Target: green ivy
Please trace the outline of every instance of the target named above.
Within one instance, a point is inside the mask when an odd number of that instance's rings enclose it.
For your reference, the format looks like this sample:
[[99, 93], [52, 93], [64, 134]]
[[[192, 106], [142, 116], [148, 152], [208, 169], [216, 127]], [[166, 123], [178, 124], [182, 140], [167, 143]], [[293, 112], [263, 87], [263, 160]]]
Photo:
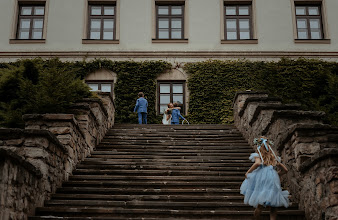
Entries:
[[[10, 63], [0, 63], [0, 125], [13, 126], [22, 125], [21, 115], [27, 113], [35, 113], [64, 112], [69, 105], [82, 97], [88, 97], [88, 88], [80, 80], [90, 73], [100, 69], [106, 69], [116, 73], [118, 79], [114, 87], [116, 110], [116, 123], [137, 123], [137, 115], [133, 111], [136, 101], [138, 92], [144, 92], [149, 104], [148, 111], [149, 123], [160, 123], [161, 116], [156, 116], [156, 77], [172, 66], [168, 63], [163, 61], [146, 61], [142, 62], [128, 61], [115, 61], [104, 59], [97, 59], [90, 61], [63, 62], [57, 59], [46, 60], [38, 58], [29, 60], [20, 60]], [[188, 120], [193, 124], [214, 123], [233, 124], [232, 102], [236, 92], [246, 90], [264, 90], [272, 95], [280, 97], [287, 103], [294, 102], [301, 103], [304, 109], [325, 111], [327, 115], [327, 121], [338, 126], [338, 64], [334, 62], [329, 62], [313, 59], [282, 59], [277, 62], [251, 61], [244, 60], [228, 61], [210, 60], [202, 62], [190, 63], [185, 64], [185, 70], [188, 74], [188, 86], [190, 94]], [[51, 88], [58, 87], [55, 91]]]
[[83, 97], [87, 97], [90, 89], [80, 80], [90, 73], [100, 69], [105, 69], [116, 73], [118, 77], [114, 90], [115, 94], [116, 114], [115, 123], [137, 123], [137, 114], [133, 112], [137, 97], [138, 92], [143, 91], [149, 104], [148, 111], [149, 123], [160, 123], [160, 119], [156, 114], [156, 77], [172, 66], [168, 63], [163, 61], [147, 61], [143, 62], [125, 61], [113, 61], [105, 59], [96, 59], [91, 61], [63, 62], [58, 59], [54, 59], [46, 60], [38, 58], [29, 60], [20, 60], [10, 63], [0, 63], [0, 96], [3, 98], [0, 101], [0, 125], [12, 127], [23, 126], [21, 115], [27, 113], [39, 113], [66, 112], [67, 106]]
[[300, 59], [296, 60], [286, 59], [282, 59], [277, 62], [249, 61], [245, 60], [233, 61], [228, 61], [210, 60], [202, 62], [192, 63], [187, 63], [184, 68], [189, 75], [188, 86], [190, 92], [189, 111], [189, 120], [193, 123], [233, 123], [232, 101], [236, 92], [246, 90], [263, 90], [274, 96], [281, 97], [285, 103], [296, 102], [302, 104], [303, 109], [308, 110], [318, 110], [327, 112], [327, 121], [338, 126], [338, 64], [334, 62], [329, 62], [313, 59]]

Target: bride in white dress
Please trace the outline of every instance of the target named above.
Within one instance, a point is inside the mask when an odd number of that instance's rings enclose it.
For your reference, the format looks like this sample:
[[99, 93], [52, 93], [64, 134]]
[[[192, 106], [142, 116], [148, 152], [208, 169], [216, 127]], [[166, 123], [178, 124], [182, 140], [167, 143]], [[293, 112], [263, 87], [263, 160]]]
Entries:
[[170, 103], [169, 102], [168, 107], [164, 112], [163, 116], [162, 123], [166, 125], [171, 124], [171, 111], [174, 107], [172, 103]]

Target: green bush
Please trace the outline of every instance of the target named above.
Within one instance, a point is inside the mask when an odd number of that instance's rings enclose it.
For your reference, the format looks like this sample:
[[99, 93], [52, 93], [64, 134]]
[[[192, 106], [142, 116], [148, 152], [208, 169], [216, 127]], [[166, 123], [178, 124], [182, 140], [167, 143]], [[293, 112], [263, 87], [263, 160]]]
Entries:
[[41, 65], [41, 59], [36, 63], [30, 60], [26, 60], [18, 62], [19, 65], [14, 65], [1, 69], [0, 78], [0, 126], [11, 127], [23, 127], [22, 114], [35, 113], [66, 113], [69, 106], [73, 103], [85, 97], [90, 97], [91, 95], [90, 88], [80, 79], [76, 77], [76, 73], [72, 70], [68, 70], [59, 60], [53, 59]]
[[338, 67], [337, 63], [318, 60], [300, 59], [296, 60], [282, 59], [278, 62], [246, 61], [248, 60], [231, 61], [224, 61], [212, 60], [194, 63], [189, 63], [185, 65], [185, 69], [189, 75], [188, 84], [190, 93], [189, 112], [189, 118], [192, 123], [233, 123], [233, 113], [231, 107], [234, 95], [237, 91], [250, 90], [263, 90], [274, 96], [281, 97], [286, 103], [295, 102], [302, 104], [303, 109], [308, 110], [319, 110], [327, 112], [327, 120], [333, 124], [338, 125], [338, 77], [337, 73]]

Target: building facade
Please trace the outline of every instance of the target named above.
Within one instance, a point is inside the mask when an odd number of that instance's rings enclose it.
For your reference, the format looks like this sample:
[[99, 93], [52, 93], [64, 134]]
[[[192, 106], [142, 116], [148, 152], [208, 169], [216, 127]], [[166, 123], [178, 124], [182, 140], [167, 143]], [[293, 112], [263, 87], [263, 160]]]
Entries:
[[[338, 29], [336, 25], [338, 4], [338, 0], [1, 0], [0, 5], [1, 28], [0, 39], [0, 62], [12, 61], [21, 58], [30, 58], [39, 57], [46, 58], [57, 57], [68, 60], [78, 60], [100, 58], [116, 60], [165, 60], [173, 64], [173, 70], [158, 77], [158, 111], [161, 112], [169, 101], [182, 103], [185, 114], [189, 96], [186, 84], [187, 77], [182, 69], [183, 63], [215, 59], [233, 59], [274, 60], [284, 57], [296, 58], [301, 57], [338, 61]], [[111, 91], [116, 78], [114, 73], [103, 70], [87, 76], [86, 81], [94, 90]]]

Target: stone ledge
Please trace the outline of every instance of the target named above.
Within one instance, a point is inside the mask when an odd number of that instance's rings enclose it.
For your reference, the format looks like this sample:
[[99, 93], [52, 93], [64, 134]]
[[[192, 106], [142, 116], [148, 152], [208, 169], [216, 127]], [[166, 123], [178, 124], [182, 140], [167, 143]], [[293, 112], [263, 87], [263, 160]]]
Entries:
[[56, 145], [59, 149], [61, 149], [63, 153], [68, 154], [68, 152], [66, 148], [60, 142], [50, 131], [46, 130], [25, 129], [9, 128], [0, 128], [0, 139], [2, 140], [17, 139], [23, 137], [27, 137], [38, 136], [43, 137], [47, 139], [52, 143]]
[[265, 135], [269, 130], [275, 121], [281, 118], [289, 118], [287, 119], [293, 118], [291, 119], [298, 118], [296, 119], [302, 118], [306, 118], [321, 119], [324, 115], [325, 117], [325, 112], [319, 111], [310, 111], [292, 110], [277, 110], [279, 111], [274, 111], [272, 116], [269, 122], [265, 128], [262, 132], [262, 135]]
[[79, 102], [78, 103], [84, 102], [91, 103], [89, 102], [94, 103], [96, 103], [94, 102], [98, 103], [102, 111], [105, 115], [107, 117], [108, 117], [108, 113], [105, 107], [104, 106], [103, 101], [101, 99], [95, 98], [85, 98]]
[[81, 129], [80, 128], [73, 114], [25, 114], [27, 115], [23, 115], [23, 119], [25, 122], [30, 121], [39, 121], [37, 120], [46, 121], [60, 121], [71, 122], [76, 128], [79, 131], [83, 138], [85, 138], [85, 136]]
[[278, 148], [278, 152], [282, 150], [284, 145], [288, 142], [296, 131], [307, 131], [311, 130], [318, 131], [333, 131], [333, 133], [337, 133], [338, 135], [338, 127], [333, 126], [328, 124], [313, 124], [299, 123], [289, 126], [288, 131], [288, 132], [283, 134], [285, 135], [283, 136], [278, 140], [280, 140], [280, 144]]
[[40, 170], [38, 169], [32, 164], [28, 162], [23, 158], [15, 153], [7, 149], [4, 149], [0, 148], [0, 160], [3, 161], [6, 159], [8, 159], [20, 165], [26, 169], [28, 171], [34, 175], [39, 178], [42, 178], [42, 174]]
[[239, 95], [247, 94], [248, 95], [259, 95], [259, 94], [268, 96], [268, 93], [264, 91], [254, 91], [248, 90], [246, 91], [242, 91], [236, 92], [235, 97], [234, 96], [232, 107], [234, 107], [234, 105]]
[[97, 92], [98, 95], [106, 96], [109, 97], [112, 103], [114, 108], [116, 107], [115, 104], [114, 99], [113, 101], [112, 93], [106, 92]]
[[326, 148], [328, 149], [324, 149], [314, 154], [311, 158], [307, 160], [302, 164], [301, 163], [300, 169], [299, 167], [300, 172], [304, 173], [304, 172], [308, 171], [308, 170], [319, 162], [323, 160], [331, 157], [338, 158], [338, 149], [332, 148]]
[[238, 115], [241, 117], [242, 117], [249, 103], [254, 102], [280, 102], [283, 100], [277, 97], [250, 97], [246, 99], [243, 106], [240, 111]]
[[251, 125], [257, 120], [259, 115], [262, 110], [295, 110], [300, 108], [302, 106], [299, 104], [281, 104], [268, 103], [264, 104], [259, 104], [257, 108], [256, 108], [252, 117], [249, 123], [249, 125]]

